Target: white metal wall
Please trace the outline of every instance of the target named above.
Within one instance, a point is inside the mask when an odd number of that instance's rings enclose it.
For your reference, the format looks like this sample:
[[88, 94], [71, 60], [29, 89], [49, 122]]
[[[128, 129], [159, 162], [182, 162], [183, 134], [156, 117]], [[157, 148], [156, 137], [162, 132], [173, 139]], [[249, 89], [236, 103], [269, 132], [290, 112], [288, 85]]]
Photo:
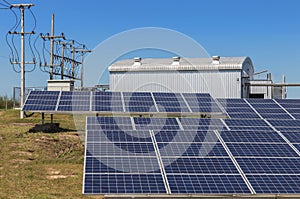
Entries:
[[151, 72], [110, 72], [110, 87], [111, 91], [142, 91], [165, 92], [190, 92], [209, 93], [215, 98], [241, 98], [241, 70], [232, 71], [234, 70], [223, 71], [171, 71], [165, 72], [161, 71]]

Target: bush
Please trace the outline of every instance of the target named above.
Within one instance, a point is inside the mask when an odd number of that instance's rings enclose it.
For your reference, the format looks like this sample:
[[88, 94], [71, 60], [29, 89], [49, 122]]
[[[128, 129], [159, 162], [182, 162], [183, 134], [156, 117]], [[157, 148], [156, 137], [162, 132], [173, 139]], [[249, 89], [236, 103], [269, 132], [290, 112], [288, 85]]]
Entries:
[[6, 107], [6, 103], [7, 105], [7, 109], [9, 109], [13, 108], [14, 104], [14, 102], [12, 98], [8, 98], [7, 96], [0, 96], [0, 109], [5, 109]]

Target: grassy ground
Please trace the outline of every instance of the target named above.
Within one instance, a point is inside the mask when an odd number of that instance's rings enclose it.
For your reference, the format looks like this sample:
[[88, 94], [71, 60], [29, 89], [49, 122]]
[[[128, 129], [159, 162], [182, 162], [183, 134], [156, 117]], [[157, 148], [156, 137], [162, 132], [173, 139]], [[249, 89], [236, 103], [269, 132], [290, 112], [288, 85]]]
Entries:
[[[0, 189], [0, 198], [92, 198], [82, 195], [82, 185], [84, 154], [84, 146], [75, 129], [73, 119], [71, 115], [54, 115], [54, 122], [60, 123], [60, 126], [65, 132], [53, 133], [47, 133], [39, 132], [31, 133], [29, 129], [34, 129], [35, 125], [41, 123], [41, 115], [37, 114], [25, 119], [19, 119], [19, 111], [12, 110], [4, 111], [0, 111]], [[50, 122], [50, 117], [46, 115], [46, 122]]]

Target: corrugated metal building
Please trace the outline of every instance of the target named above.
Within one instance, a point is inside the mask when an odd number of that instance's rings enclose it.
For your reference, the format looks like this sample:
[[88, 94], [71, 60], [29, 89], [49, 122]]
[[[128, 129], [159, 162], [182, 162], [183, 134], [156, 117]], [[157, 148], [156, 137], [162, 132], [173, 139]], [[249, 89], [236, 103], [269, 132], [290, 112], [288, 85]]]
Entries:
[[[188, 92], [209, 93], [215, 98], [248, 98], [250, 94], [250, 83], [254, 81], [253, 79], [254, 69], [251, 59], [248, 57], [226, 57], [214, 56], [210, 58], [182, 58], [178, 57], [168, 58], [161, 58], [147, 59], [135, 58], [132, 60], [123, 60], [116, 62], [109, 67], [110, 77], [110, 91], [128, 91], [130, 92], [137, 91], [170, 92]], [[262, 91], [264, 98], [269, 98], [267, 92], [262, 87]]]

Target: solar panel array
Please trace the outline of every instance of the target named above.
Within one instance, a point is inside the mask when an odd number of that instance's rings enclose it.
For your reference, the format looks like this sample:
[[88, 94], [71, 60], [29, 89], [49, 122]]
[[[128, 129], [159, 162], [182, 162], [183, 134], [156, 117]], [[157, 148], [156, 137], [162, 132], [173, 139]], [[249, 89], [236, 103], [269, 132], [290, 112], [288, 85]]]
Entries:
[[[272, 129], [284, 125], [277, 120], [270, 120], [273, 128], [269, 128], [268, 123], [262, 120], [255, 119], [251, 120], [233, 119], [222, 120], [218, 119], [188, 118], [123, 118], [119, 123], [120, 118], [94, 117], [88, 117], [86, 159], [93, 157], [97, 159], [96, 163], [85, 162], [84, 194], [113, 194], [140, 193], [179, 194], [226, 194], [230, 193], [249, 194], [253, 192], [265, 194], [270, 193], [279, 194], [300, 193], [300, 182], [299, 165], [300, 161], [299, 150], [299, 139], [294, 132], [287, 137], [288, 132], [284, 133], [286, 137]], [[113, 181], [119, 178], [121, 184], [115, 187], [107, 184], [111, 177]], [[300, 126], [300, 121], [286, 120], [284, 124]], [[92, 166], [97, 169], [97, 184], [90, 182], [94, 182]], [[141, 184], [141, 174], [147, 180], [143, 181], [148, 185], [146, 189]], [[112, 170], [117, 164], [122, 171], [119, 173]], [[132, 160], [126, 159], [126, 164], [122, 162], [124, 157], [129, 156]], [[125, 191], [127, 185], [134, 191], [129, 192]], [[111, 122], [113, 126], [107, 127], [107, 122]], [[111, 157], [114, 161], [108, 161], [107, 157]], [[122, 179], [126, 179], [130, 183], [125, 183]], [[287, 138], [291, 143], [286, 142], [285, 138]], [[102, 169], [103, 162], [106, 167]], [[217, 137], [219, 133], [221, 140]]]
[[132, 112], [143, 113], [176, 112], [195, 113], [224, 113], [228, 114], [228, 119], [206, 118], [145, 117], [87, 117], [83, 193], [88, 194], [251, 194], [300, 194], [300, 100], [262, 99], [212, 99], [209, 94], [193, 93], [107, 92], [100, 92], [32, 91], [28, 97], [23, 108], [24, 111], [52, 112]]
[[[204, 113], [217, 113], [222, 114], [223, 112], [213, 98], [208, 94], [196, 94], [188, 93], [182, 94], [178, 93], [132, 92], [97, 92], [75, 91], [31, 91], [28, 96], [23, 109], [24, 111], [53, 112], [128, 112], [147, 113], [156, 112], [195, 113], [201, 112]], [[49, 99], [52, 102], [49, 104]]]

